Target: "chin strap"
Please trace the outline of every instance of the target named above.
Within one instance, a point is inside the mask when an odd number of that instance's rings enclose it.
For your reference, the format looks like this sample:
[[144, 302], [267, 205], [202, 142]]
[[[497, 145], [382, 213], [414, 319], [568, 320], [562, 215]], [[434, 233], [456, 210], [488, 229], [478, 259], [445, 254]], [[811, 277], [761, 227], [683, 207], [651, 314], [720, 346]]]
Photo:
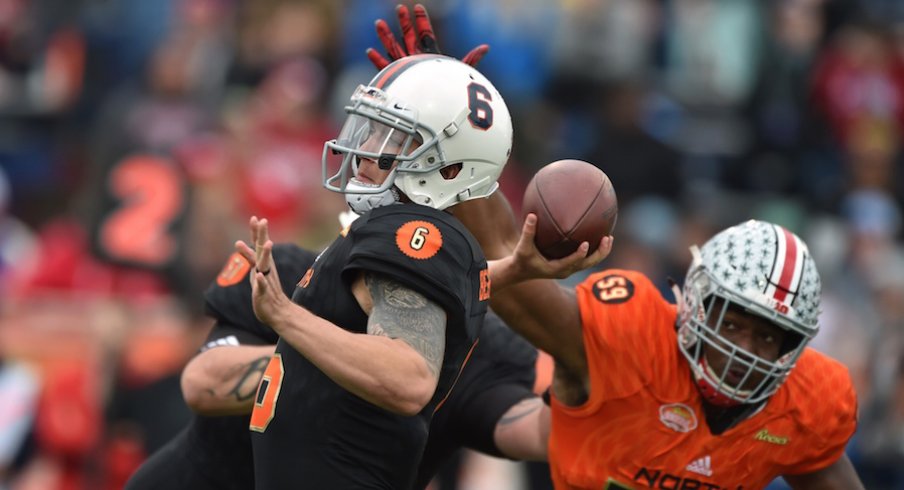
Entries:
[[[722, 393], [704, 376], [698, 375], [696, 370], [692, 370], [695, 381], [701, 396], [710, 404], [721, 407], [734, 407], [742, 403], [729, 397]], [[708, 369], [705, 359], [702, 355], [698, 365], [704, 371]]]
[[353, 179], [347, 183], [344, 195], [347, 203], [352, 211], [360, 215], [368, 212], [375, 208], [399, 203], [399, 194], [396, 188], [392, 187], [380, 193], [367, 193], [362, 191], [370, 190], [372, 186], [365, 185]]
[[724, 395], [713, 387], [705, 378], [696, 378], [696, 384], [701, 395], [705, 401], [713, 405], [721, 407], [730, 407], [739, 405], [740, 403]]

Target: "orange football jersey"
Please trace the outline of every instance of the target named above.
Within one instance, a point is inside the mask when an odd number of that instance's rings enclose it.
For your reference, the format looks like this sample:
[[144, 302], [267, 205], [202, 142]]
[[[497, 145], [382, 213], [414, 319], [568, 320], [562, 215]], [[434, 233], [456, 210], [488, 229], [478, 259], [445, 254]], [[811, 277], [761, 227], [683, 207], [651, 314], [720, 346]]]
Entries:
[[811, 348], [806, 350], [784, 384], [758, 412], [718, 435], [710, 433], [688, 363], [678, 349], [675, 330], [676, 308], [665, 300], [645, 276], [633, 271], [611, 270], [594, 274], [577, 287], [590, 375], [590, 398], [583, 406], [568, 407], [552, 399], [552, 429], [549, 452], [552, 475], [557, 489], [656, 489], [746, 490], [762, 488], [779, 475], [809, 473], [828, 466], [840, 457], [856, 426], [856, 398], [846, 367]]

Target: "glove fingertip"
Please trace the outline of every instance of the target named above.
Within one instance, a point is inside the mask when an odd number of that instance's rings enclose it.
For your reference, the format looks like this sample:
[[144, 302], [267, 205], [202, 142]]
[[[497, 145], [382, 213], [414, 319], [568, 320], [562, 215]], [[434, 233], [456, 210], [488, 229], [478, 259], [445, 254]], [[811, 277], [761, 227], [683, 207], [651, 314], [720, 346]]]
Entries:
[[375, 67], [379, 70], [381, 70], [387, 66], [388, 66], [389, 62], [373, 48], [368, 48], [365, 53], [368, 58]]
[[382, 19], [377, 19], [374, 24], [378, 34], [378, 36], [383, 37], [386, 35], [391, 33], [390, 29], [387, 23]]

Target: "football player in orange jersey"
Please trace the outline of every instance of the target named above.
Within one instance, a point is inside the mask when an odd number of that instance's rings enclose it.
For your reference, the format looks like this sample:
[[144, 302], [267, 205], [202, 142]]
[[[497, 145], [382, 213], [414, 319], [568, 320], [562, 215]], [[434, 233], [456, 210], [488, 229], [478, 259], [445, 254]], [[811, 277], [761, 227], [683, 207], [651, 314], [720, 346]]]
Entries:
[[556, 367], [552, 389], [552, 425], [549, 450], [552, 477], [557, 489], [757, 489], [781, 475], [794, 489], [858, 489], [863, 487], [843, 449], [856, 429], [856, 396], [845, 366], [806, 346], [818, 330], [820, 278], [805, 243], [790, 231], [771, 223], [751, 221], [726, 229], [692, 251], [693, 259], [682, 290], [674, 287], [678, 305], [667, 302], [644, 274], [626, 270], [606, 270], [592, 274], [573, 290], [553, 281], [600, 263], [611, 250], [613, 237], [603, 237], [599, 249], [590, 255], [586, 242], [571, 257], [547, 261], [533, 245], [537, 216], [527, 215], [520, 234], [507, 202], [498, 195], [456, 209], [456, 215], [475, 233], [490, 261], [493, 309], [514, 329], [555, 358]]

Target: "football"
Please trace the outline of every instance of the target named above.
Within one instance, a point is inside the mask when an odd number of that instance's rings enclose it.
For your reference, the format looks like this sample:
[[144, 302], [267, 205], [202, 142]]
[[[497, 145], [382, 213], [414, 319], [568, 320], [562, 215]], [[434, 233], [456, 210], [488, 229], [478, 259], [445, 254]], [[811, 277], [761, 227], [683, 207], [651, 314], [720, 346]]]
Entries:
[[569, 159], [556, 161], [543, 167], [532, 177], [525, 191], [522, 206], [523, 217], [530, 213], [538, 215], [535, 242], [539, 251], [548, 259], [558, 259], [574, 253], [583, 241], [589, 241], [590, 253], [597, 249], [602, 238], [612, 234], [617, 218], [618, 209], [616, 193], [607, 175], [593, 164], [579, 160]]

